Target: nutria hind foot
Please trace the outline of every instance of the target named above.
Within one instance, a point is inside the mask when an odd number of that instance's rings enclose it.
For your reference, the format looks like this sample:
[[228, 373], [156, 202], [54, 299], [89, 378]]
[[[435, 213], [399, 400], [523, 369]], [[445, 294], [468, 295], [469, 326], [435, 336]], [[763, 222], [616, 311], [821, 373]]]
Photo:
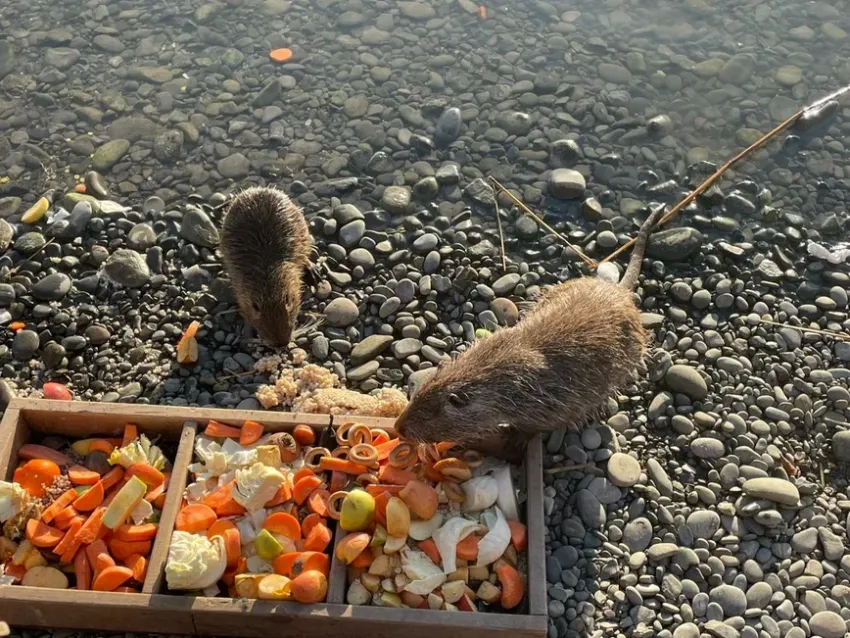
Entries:
[[308, 286], [316, 287], [323, 279], [325, 279], [328, 272], [328, 268], [323, 258], [322, 259], [315, 260], [311, 254], [311, 259], [305, 267], [303, 275], [304, 279]]

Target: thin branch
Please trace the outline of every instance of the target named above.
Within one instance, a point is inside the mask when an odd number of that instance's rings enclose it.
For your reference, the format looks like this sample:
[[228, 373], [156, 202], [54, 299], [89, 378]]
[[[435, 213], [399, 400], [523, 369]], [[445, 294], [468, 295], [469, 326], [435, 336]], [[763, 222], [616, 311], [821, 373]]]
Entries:
[[544, 473], [549, 475], [563, 473], [567, 472], [580, 470], [587, 469], [593, 465], [590, 463], [586, 463], [582, 464], [577, 464], [560, 466], [546, 469]]
[[578, 247], [572, 244], [564, 235], [557, 231], [549, 225], [540, 217], [536, 214], [493, 177], [489, 176], [490, 181], [516, 205], [525, 213], [550, 232], [560, 239], [580, 257], [590, 268], [594, 268], [598, 265], [594, 260], [589, 257]]
[[500, 208], [498, 203], [498, 199], [497, 195], [494, 199], [496, 216], [500, 241], [500, 250], [503, 274], [507, 269], [504, 237], [500, 214]]
[[761, 323], [777, 326], [790, 328], [801, 332], [817, 334], [834, 338], [838, 340], [846, 341], [850, 341], [850, 335], [844, 333], [840, 333], [832, 331], [812, 328], [807, 328], [790, 324], [772, 321], [773, 320], [760, 319]]
[[[830, 101], [850, 91], [850, 84], [822, 98], [798, 111], [770, 131], [765, 134], [755, 142], [729, 160], [688, 195], [665, 214], [657, 223], [656, 227], [663, 225], [676, 216], [697, 197], [709, 188], [734, 165], [745, 158], [794, 124], [802, 117]], [[601, 262], [610, 261], [629, 249], [635, 244], [636, 237], [619, 248]]]

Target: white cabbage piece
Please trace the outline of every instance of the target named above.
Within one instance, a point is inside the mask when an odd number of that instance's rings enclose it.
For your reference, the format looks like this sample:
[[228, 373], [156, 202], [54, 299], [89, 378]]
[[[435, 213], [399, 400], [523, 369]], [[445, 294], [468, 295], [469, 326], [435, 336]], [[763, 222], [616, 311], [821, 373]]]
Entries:
[[426, 521], [411, 521], [408, 535], [416, 541], [423, 541], [431, 538], [433, 534], [440, 526], [443, 520], [443, 516], [441, 512], [437, 511], [434, 516]]
[[463, 508], [465, 512], [477, 512], [485, 510], [491, 507], [496, 503], [499, 496], [499, 486], [497, 480], [491, 476], [486, 475], [482, 476], [476, 476], [461, 484], [465, 497]]
[[407, 547], [402, 550], [401, 555], [402, 569], [411, 582], [404, 587], [406, 591], [423, 596], [426, 596], [442, 585], [447, 579], [447, 575], [436, 565], [430, 559], [425, 553], [417, 549]]
[[221, 477], [229, 472], [252, 465], [257, 461], [257, 455], [256, 450], [249, 450], [240, 445], [232, 439], [226, 439], [223, 444], [206, 437], [199, 437], [195, 444], [195, 454], [201, 461], [192, 464], [189, 469], [201, 479]]
[[128, 445], [114, 449], [108, 459], [109, 464], [114, 465], [119, 465], [126, 469], [136, 463], [141, 463], [148, 464], [159, 470], [163, 470], [166, 465], [166, 459], [160, 448], [152, 444], [148, 438], [142, 433], [138, 438], [131, 441]]
[[24, 508], [30, 500], [29, 494], [18, 484], [12, 482], [0, 481], [0, 522], [4, 523], [18, 515]]
[[477, 566], [484, 566], [492, 563], [502, 556], [509, 545], [511, 540], [510, 528], [502, 512], [497, 506], [492, 509], [483, 513], [482, 517], [489, 530], [487, 534], [480, 540], [478, 548]]
[[130, 513], [130, 517], [133, 521], [135, 525], [140, 525], [146, 521], [154, 512], [152, 505], [147, 500], [142, 499]]
[[219, 535], [210, 540], [206, 536], [180, 531], [173, 531], [165, 570], [166, 580], [170, 590], [202, 590], [215, 584], [224, 574], [227, 561], [224, 539]]
[[246, 563], [246, 568], [248, 573], [274, 573], [273, 565], [256, 554], [247, 558]]
[[510, 466], [503, 464], [492, 471], [493, 478], [497, 481], [498, 491], [497, 505], [507, 520], [519, 521], [519, 514], [516, 493], [514, 486]]
[[238, 519], [235, 523], [240, 534], [240, 539], [243, 545], [252, 544], [257, 535], [257, 531], [253, 525], [250, 517], [245, 516]]
[[264, 508], [265, 504], [273, 498], [285, 480], [283, 474], [275, 469], [260, 463], [256, 463], [249, 468], [236, 471], [236, 483], [232, 491], [234, 500], [251, 512]]
[[463, 517], [458, 516], [451, 518], [447, 521], [432, 535], [441, 557], [443, 570], [446, 574], [454, 572], [457, 568], [456, 557], [457, 544], [480, 527], [478, 523]]

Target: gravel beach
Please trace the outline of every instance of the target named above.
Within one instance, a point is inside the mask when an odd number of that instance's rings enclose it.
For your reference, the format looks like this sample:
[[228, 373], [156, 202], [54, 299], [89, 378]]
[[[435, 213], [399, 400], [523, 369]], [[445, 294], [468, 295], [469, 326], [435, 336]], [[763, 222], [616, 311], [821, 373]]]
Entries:
[[[850, 82], [850, 16], [846, 2], [629, 1], [383, 0], [74, 0], [64, 3], [6, 0], [0, 13], [0, 409], [14, 396], [38, 396], [45, 381], [64, 383], [81, 400], [255, 409], [270, 372], [260, 359], [278, 354], [285, 369], [313, 363], [335, 373], [347, 388], [369, 393], [392, 387], [410, 392], [482, 333], [513, 325], [549, 285], [590, 273], [575, 251], [493, 189], [493, 176], [587, 255], [599, 261], [630, 239], [653, 206], [675, 204], [735, 153], [810, 102]], [[644, 371], [609, 401], [599, 419], [580, 432], [553, 432], [544, 443], [549, 638], [845, 638], [850, 627], [850, 322], [848, 266], [809, 255], [810, 240], [831, 248], [848, 237], [848, 100], [820, 111], [725, 176], [651, 239], [636, 298], [655, 339]], [[287, 351], [267, 349], [239, 316], [219, 254], [222, 204], [231, 193], [252, 185], [278, 185], [304, 209], [321, 261], [321, 280], [305, 291], [301, 328]], [[193, 319], [200, 322], [198, 364], [185, 368], [175, 362], [176, 343]], [[277, 64], [268, 53], [288, 47], [292, 59]], [[504, 231], [505, 269], [496, 215]]]

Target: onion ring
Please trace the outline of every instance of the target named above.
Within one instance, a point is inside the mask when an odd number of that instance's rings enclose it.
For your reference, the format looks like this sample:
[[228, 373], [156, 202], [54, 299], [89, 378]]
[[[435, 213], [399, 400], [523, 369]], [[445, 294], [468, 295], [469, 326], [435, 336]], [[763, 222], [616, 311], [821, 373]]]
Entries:
[[378, 450], [370, 444], [364, 444], [358, 444], [351, 447], [348, 456], [349, 460], [367, 467], [371, 467], [377, 465], [378, 461]]
[[[327, 505], [327, 509], [328, 517], [334, 520], [339, 520], [341, 516], [341, 504], [349, 492], [344, 491], [337, 491], [328, 498]], [[339, 503], [339, 508], [337, 507], [337, 503]]]
[[372, 435], [371, 430], [367, 425], [361, 424], [355, 424], [348, 430], [348, 438], [349, 444], [353, 446], [361, 444], [371, 444], [372, 440]]
[[322, 457], [331, 455], [330, 451], [326, 448], [318, 447], [314, 447], [304, 454], [304, 462], [307, 467], [314, 470], [318, 470], [319, 466], [318, 460]]
[[369, 485], [378, 484], [379, 480], [377, 476], [371, 473], [364, 473], [356, 476], [355, 482], [364, 488]]
[[410, 467], [418, 462], [418, 455], [415, 446], [408, 442], [402, 442], [391, 451], [388, 458], [389, 465], [403, 469]]
[[347, 422], [337, 427], [335, 434], [336, 439], [339, 445], [349, 445], [350, 441], [348, 435], [349, 431], [356, 425], [356, 422]]

